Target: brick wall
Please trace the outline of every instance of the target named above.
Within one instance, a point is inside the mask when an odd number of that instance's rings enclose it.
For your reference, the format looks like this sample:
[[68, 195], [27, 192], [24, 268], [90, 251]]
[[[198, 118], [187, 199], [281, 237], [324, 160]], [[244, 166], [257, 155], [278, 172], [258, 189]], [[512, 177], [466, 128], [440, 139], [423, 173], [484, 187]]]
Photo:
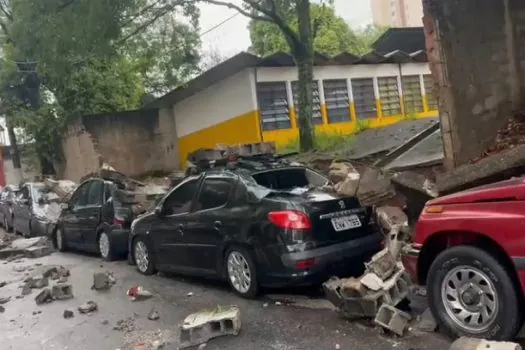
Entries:
[[424, 23], [431, 70], [434, 76], [439, 96], [440, 113], [445, 152], [445, 165], [449, 168], [464, 164], [484, 151], [493, 140], [499, 128], [503, 126], [510, 115], [524, 105], [525, 83], [525, 1], [521, 0], [423, 0], [424, 8]]
[[138, 176], [153, 171], [171, 171], [179, 167], [179, 159], [176, 134], [173, 114], [171, 109], [143, 110], [86, 116], [69, 125], [68, 132], [63, 142], [64, 164], [60, 170], [62, 178], [77, 181], [83, 176], [98, 169], [103, 162], [107, 163], [119, 171], [129, 176]]

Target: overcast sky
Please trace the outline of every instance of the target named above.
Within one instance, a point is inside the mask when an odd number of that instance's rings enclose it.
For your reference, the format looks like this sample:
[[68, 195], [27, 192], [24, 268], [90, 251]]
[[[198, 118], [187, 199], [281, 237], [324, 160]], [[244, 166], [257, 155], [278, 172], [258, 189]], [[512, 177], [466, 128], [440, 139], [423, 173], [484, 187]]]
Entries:
[[[249, 34], [247, 28], [249, 19], [241, 15], [238, 15], [224, 24], [206, 34], [202, 37], [204, 51], [217, 50], [226, 56], [230, 56], [247, 49], [250, 45]], [[337, 14], [342, 17], [353, 27], [357, 27], [371, 23], [371, 10], [369, 0], [335, 0], [335, 6]], [[204, 33], [236, 13], [236, 11], [223, 7], [214, 5], [204, 4], [201, 7], [201, 23], [202, 33]], [[232, 0], [233, 3], [239, 4], [243, 0]]]

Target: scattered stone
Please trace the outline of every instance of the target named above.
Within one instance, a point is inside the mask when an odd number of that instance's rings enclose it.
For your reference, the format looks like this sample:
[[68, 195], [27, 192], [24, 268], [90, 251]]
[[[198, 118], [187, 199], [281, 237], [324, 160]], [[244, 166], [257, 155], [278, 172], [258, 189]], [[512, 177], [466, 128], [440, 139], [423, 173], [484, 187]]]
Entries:
[[148, 319], [151, 320], [158, 320], [160, 317], [159, 313], [154, 309], [153, 309], [149, 312], [148, 317]]
[[2, 305], [8, 303], [11, 299], [11, 297], [3, 297], [1, 298], [0, 299], [0, 305]]
[[52, 275], [58, 275], [58, 272], [57, 267], [51, 267], [47, 269], [42, 273], [43, 278], [44, 277], [50, 278]]
[[103, 320], [101, 323], [101, 324], [106, 325], [110, 324], [109, 323], [109, 321], [107, 320]]
[[268, 303], [264, 303], [263, 306], [263, 308], [267, 308], [269, 304]]
[[419, 322], [413, 327], [416, 329], [423, 332], [432, 332], [436, 331], [438, 326], [437, 325], [436, 321], [431, 312], [429, 308], [427, 308], [420, 317]]
[[158, 340], [154, 340], [156, 341], [153, 341], [152, 346], [153, 350], [156, 350], [163, 349], [165, 344], [162, 342]]
[[200, 350], [204, 349], [205, 347], [206, 349], [207, 343], [202, 343], [204, 344], [200, 344], [198, 348]]
[[34, 316], [38, 315], [42, 313], [42, 311], [33, 311], [32, 315]]
[[129, 288], [127, 291], [127, 296], [131, 299], [129, 300], [135, 301], [144, 300], [149, 298], [152, 297], [152, 293], [146, 290], [141, 286], [136, 286]]
[[340, 350], [341, 348], [340, 344], [336, 344], [335, 347], [336, 350]]
[[59, 284], [52, 287], [52, 291], [53, 297], [56, 300], [65, 300], [73, 298], [73, 290], [72, 285], [68, 284]]
[[279, 301], [276, 301], [275, 304], [277, 306], [279, 306], [283, 304]]
[[35, 301], [37, 305], [40, 305], [45, 303], [49, 303], [53, 301], [53, 297], [52, 292], [50, 288], [45, 288], [35, 297]]
[[7, 282], [6, 281], [2, 281], [1, 283], [0, 281], [0, 288], [1, 288], [7, 285]]
[[[15, 261], [20, 259], [24, 257], [24, 255], [19, 253], [21, 253], [21, 251], [17, 251], [20, 252], [13, 255], [7, 257], [5, 263], [7, 263]], [[1, 254], [0, 257], [1, 259]]]
[[67, 319], [75, 317], [74, 316], [74, 312], [72, 310], [66, 309], [68, 310], [64, 310], [63, 314], [63, 318]]
[[189, 297], [193, 296], [194, 293], [192, 292], [188, 292], [187, 295]]
[[0, 307], [0, 313], [4, 313], [5, 311], [5, 307], [1, 306]]
[[179, 341], [179, 349], [184, 349], [192, 346], [196, 346], [207, 342], [211, 339], [219, 336], [230, 335], [238, 335], [241, 326], [240, 311], [237, 306], [219, 306], [210, 310], [204, 310], [190, 315], [185, 319], [183, 324], [180, 328]]
[[23, 296], [31, 294], [32, 290], [32, 288], [27, 284], [26, 284], [22, 286], [21, 296]]
[[98, 305], [93, 301], [89, 301], [85, 303], [78, 307], [78, 311], [82, 314], [88, 314], [98, 310]]
[[38, 277], [29, 277], [26, 281], [26, 286], [27, 284], [30, 288], [39, 289], [40, 289], [49, 285], [49, 279], [46, 277], [40, 276]]
[[47, 246], [38, 246], [30, 247], [24, 250], [25, 256], [25, 257], [29, 258], [34, 259], [49, 255], [53, 252], [52, 248], [46, 245]]
[[126, 332], [131, 332], [135, 330], [134, 319], [130, 317], [129, 318], [117, 321], [116, 325], [113, 328], [113, 330], [121, 331]]
[[24, 266], [14, 266], [13, 269], [13, 271], [20, 273], [25, 271], [26, 269], [26, 267]]
[[64, 277], [59, 277], [57, 281], [58, 284], [62, 284], [67, 282], [68, 281], [68, 277], [62, 276]]
[[377, 291], [383, 288], [384, 283], [383, 282], [376, 274], [372, 273], [366, 273], [360, 280], [361, 284], [365, 286], [367, 288], [373, 291]]
[[479, 349], [510, 350], [522, 350], [522, 348], [519, 344], [510, 342], [506, 342], [490, 341], [483, 339], [477, 339], [473, 338], [461, 337], [452, 343], [449, 350], [458, 350], [471, 349], [475, 350]]
[[91, 289], [98, 290], [96, 291], [108, 290], [115, 284], [116, 280], [110, 272], [98, 272], [93, 274], [93, 284]]

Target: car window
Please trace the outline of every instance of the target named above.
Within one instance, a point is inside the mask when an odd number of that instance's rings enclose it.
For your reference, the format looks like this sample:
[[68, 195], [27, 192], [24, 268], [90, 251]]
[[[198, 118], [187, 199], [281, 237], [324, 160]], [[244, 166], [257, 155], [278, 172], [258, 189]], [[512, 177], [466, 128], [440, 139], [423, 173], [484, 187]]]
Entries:
[[19, 195], [21, 199], [30, 199], [30, 193], [29, 188], [28, 186], [24, 186], [20, 191], [20, 193]]
[[87, 182], [83, 184], [73, 193], [69, 203], [73, 208], [78, 207], [85, 206], [87, 205], [88, 193], [91, 183], [92, 182]]
[[170, 215], [186, 213], [190, 211], [192, 203], [195, 193], [197, 190], [198, 179], [194, 179], [196, 180], [191, 180], [183, 184], [173, 191], [165, 201], [163, 205], [163, 211], [165, 215]]
[[227, 179], [221, 178], [207, 178], [204, 182], [202, 189], [197, 200], [196, 206], [196, 210], [203, 210], [220, 207], [224, 205], [228, 202], [229, 195], [233, 187], [233, 183]]
[[91, 181], [91, 183], [88, 190], [87, 199], [87, 205], [102, 205], [103, 187], [104, 183], [102, 181], [94, 180], [96, 181]]

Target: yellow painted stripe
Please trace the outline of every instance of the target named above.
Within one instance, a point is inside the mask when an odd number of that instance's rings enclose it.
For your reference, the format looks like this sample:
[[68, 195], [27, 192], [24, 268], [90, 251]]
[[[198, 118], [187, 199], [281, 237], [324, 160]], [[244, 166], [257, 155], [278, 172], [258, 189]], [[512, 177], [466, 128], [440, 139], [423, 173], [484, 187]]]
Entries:
[[356, 112], [355, 103], [350, 103], [349, 105], [350, 115], [350, 119], [352, 122], [356, 122], [357, 121], [357, 117]]
[[290, 108], [289, 112], [290, 122], [291, 120], [291, 125], [292, 129], [296, 129], [298, 125], [298, 121], [297, 119], [298, 117], [297, 112], [295, 108]]
[[321, 104], [322, 124], [323, 123], [324, 125], [328, 124], [328, 113], [326, 104]]
[[422, 95], [423, 110], [424, 112], [428, 112], [429, 111], [428, 100], [428, 99], [426, 95]]
[[376, 105], [377, 113], [377, 117], [380, 118], [382, 117], [382, 106], [381, 101], [380, 99], [376, 99]]

